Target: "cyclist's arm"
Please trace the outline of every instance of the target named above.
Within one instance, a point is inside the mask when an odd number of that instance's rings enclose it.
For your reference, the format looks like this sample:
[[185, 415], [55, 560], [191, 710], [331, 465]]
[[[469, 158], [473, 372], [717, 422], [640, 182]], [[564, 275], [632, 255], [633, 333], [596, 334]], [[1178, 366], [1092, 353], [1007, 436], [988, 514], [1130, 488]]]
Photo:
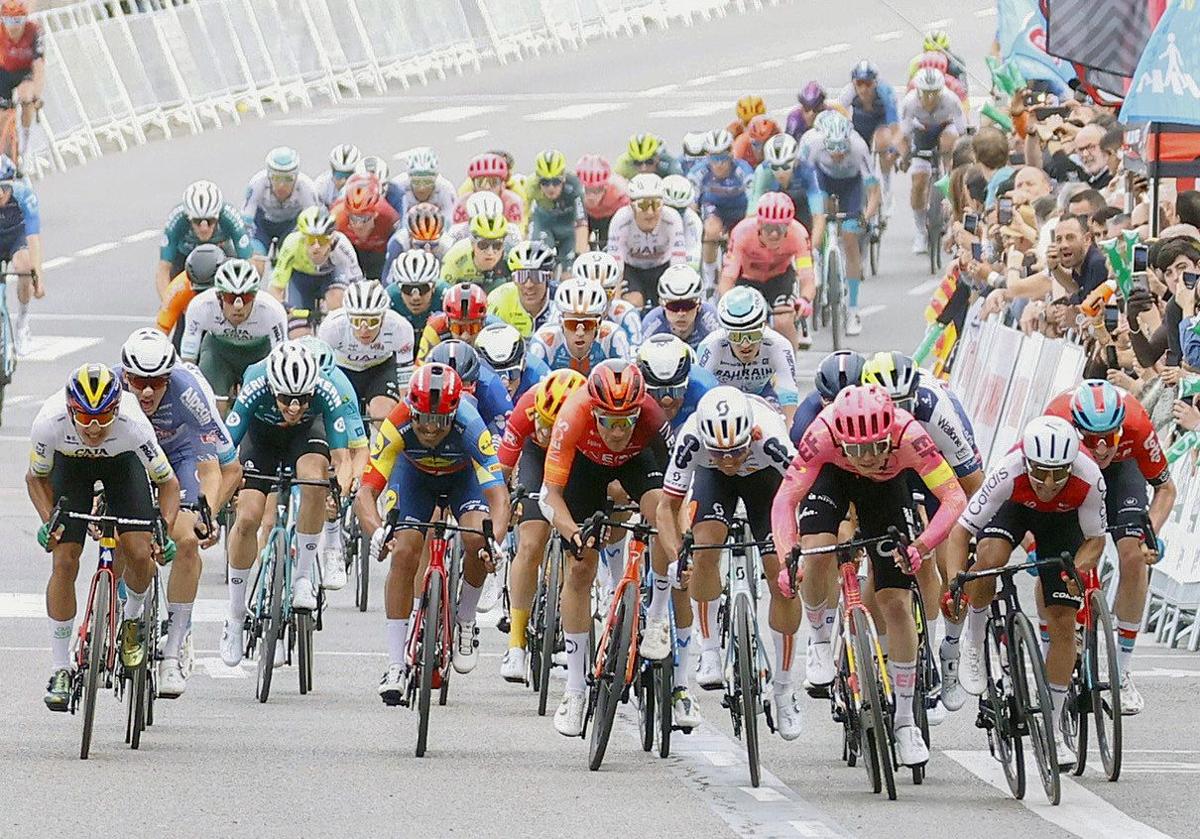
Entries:
[[253, 255], [253, 248], [250, 235], [243, 220], [231, 205], [225, 204], [220, 211], [219, 224], [234, 249], [235, 257], [243, 259], [250, 259]]
[[796, 458], [786, 472], [771, 507], [771, 521], [773, 538], [779, 555], [786, 556], [798, 542], [797, 509], [806, 497], [822, 468], [830, 459], [834, 441], [822, 422], [815, 422], [798, 443]]
[[488, 506], [494, 532], [500, 539], [507, 531], [511, 508], [507, 486], [502, 475], [501, 464], [497, 457], [494, 439], [481, 417], [473, 412], [469, 415], [464, 431], [468, 454], [478, 482]]
[[796, 365], [794, 351], [784, 338], [780, 337], [774, 344], [773, 349], [772, 369], [776, 371], [773, 381], [775, 391], [787, 424], [791, 426], [799, 401], [799, 393], [796, 384]]
[[195, 363], [199, 357], [204, 330], [204, 319], [200, 316], [203, 308], [203, 300], [198, 296], [192, 299], [187, 308], [188, 317], [186, 318], [184, 334], [181, 341], [180, 356], [182, 360]]
[[31, 443], [29, 465], [26, 476], [26, 484], [29, 497], [42, 522], [48, 521], [55, 503], [55, 498], [51, 475], [55, 459], [57, 438], [56, 429], [58, 425], [52, 404], [45, 404], [32, 424], [30, 435]]
[[571, 515], [564, 498], [563, 491], [569, 478], [578, 443], [591, 420], [590, 399], [584, 391], [578, 391], [569, 398], [562, 408], [553, 429], [544, 464], [543, 485], [540, 496], [544, 512], [557, 531], [570, 540], [579, 532], [580, 528]]
[[746, 229], [742, 228], [742, 224], [757, 225], [756, 221], [747, 220], [739, 223], [729, 234], [729, 243], [726, 249], [723, 265], [718, 284], [717, 292], [718, 298], [734, 287], [737, 279], [742, 274], [743, 251], [748, 249], [753, 231], [748, 235]]
[[402, 402], [396, 405], [381, 425], [371, 445], [371, 459], [363, 474], [356, 502], [356, 510], [365, 532], [374, 533], [382, 523], [377, 510], [376, 501], [385, 488], [397, 458], [404, 450], [404, 441], [398, 428], [407, 421], [409, 410], [406, 404]]

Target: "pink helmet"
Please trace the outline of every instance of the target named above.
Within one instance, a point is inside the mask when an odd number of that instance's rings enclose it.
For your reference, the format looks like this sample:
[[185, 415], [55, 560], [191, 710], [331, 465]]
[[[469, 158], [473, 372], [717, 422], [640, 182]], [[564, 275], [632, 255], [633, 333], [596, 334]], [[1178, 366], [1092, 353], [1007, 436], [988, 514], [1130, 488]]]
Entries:
[[949, 60], [945, 53], [938, 51], [926, 51], [918, 58], [917, 65], [919, 69], [930, 68], [934, 68], [944, 73], [948, 72]]
[[589, 154], [580, 158], [576, 165], [575, 170], [577, 177], [585, 188], [596, 188], [604, 186], [608, 183], [611, 175], [611, 166], [601, 155]]
[[856, 444], [871, 443], [886, 439], [890, 436], [895, 418], [895, 405], [887, 392], [877, 385], [845, 387], [835, 398], [832, 407], [835, 437], [841, 444]]
[[468, 177], [472, 179], [492, 177], [508, 180], [508, 164], [502, 156], [492, 153], [484, 153], [473, 158], [468, 165]]
[[788, 194], [780, 192], [771, 192], [763, 195], [757, 206], [757, 220], [759, 225], [772, 224], [779, 224], [788, 225], [795, 219], [795, 206], [793, 200]]

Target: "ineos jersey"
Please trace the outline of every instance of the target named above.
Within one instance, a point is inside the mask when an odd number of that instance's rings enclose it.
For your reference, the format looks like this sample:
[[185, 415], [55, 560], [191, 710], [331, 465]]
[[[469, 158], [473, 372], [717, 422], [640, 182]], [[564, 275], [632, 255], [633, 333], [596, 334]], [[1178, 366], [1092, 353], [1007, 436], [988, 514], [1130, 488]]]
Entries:
[[[753, 433], [748, 457], [736, 474], [744, 477], [766, 469], [775, 469], [781, 476], [785, 474], [797, 451], [791, 442], [782, 416], [763, 399], [751, 395]], [[711, 454], [699, 436], [697, 416], [692, 414], [678, 433], [665, 474], [663, 491], [678, 498], [685, 496], [690, 486], [694, 471], [698, 468], [713, 468]]]

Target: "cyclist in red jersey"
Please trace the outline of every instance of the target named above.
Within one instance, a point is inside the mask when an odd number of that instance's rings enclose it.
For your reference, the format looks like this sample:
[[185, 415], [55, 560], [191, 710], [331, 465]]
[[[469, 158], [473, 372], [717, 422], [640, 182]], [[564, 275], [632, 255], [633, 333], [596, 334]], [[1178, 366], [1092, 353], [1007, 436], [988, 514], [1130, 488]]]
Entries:
[[[1046, 407], [1046, 414], [1069, 420], [1082, 435], [1082, 444], [1090, 452], [1100, 468], [1107, 486], [1106, 509], [1108, 523], [1120, 528], [1112, 533], [1119, 559], [1120, 571], [1114, 609], [1117, 621], [1118, 665], [1121, 672], [1121, 713], [1135, 715], [1144, 708], [1144, 701], [1132, 680], [1130, 664], [1143, 613], [1148, 584], [1145, 564], [1158, 558], [1144, 543], [1143, 523], [1147, 514], [1156, 533], [1162, 526], [1173, 508], [1177, 493], [1165, 455], [1148, 413], [1136, 398], [1104, 380], [1085, 380], [1074, 390], [1059, 395]], [[1152, 500], [1147, 499], [1147, 485], [1154, 487]]]
[[330, 210], [338, 229], [349, 239], [355, 250], [360, 267], [367, 279], [381, 279], [386, 258], [387, 244], [399, 220], [399, 216], [395, 209], [386, 201], [377, 176], [373, 174], [353, 175], [347, 182], [342, 197], [334, 203]]
[[0, 88], [0, 99], [13, 103], [19, 102], [24, 106], [22, 114], [22, 145], [27, 144], [29, 131], [36, 112], [40, 105], [44, 84], [45, 63], [41, 29], [38, 23], [30, 19], [26, 0], [5, 0], [0, 6]]

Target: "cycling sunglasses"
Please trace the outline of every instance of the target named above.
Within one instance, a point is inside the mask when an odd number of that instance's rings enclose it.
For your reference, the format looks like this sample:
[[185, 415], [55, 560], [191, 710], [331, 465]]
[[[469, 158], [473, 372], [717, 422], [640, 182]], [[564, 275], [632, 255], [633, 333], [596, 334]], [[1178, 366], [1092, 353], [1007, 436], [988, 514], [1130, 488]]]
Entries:
[[499, 368], [493, 368], [493, 371], [500, 377], [508, 381], [515, 381], [520, 379], [523, 373], [523, 366], [519, 364], [514, 366]]
[[456, 337], [463, 334], [470, 335], [477, 335], [483, 328], [484, 324], [482, 320], [471, 320], [449, 319], [449, 331]]
[[169, 381], [169, 376], [146, 377], [134, 375], [126, 371], [125, 375], [125, 379], [134, 390], [142, 391], [148, 388], [153, 390], [157, 390], [166, 386]]
[[348, 179], [354, 174], [354, 170], [344, 170], [332, 169], [332, 175], [334, 179], [344, 181]]
[[594, 410], [593, 415], [598, 425], [606, 430], [626, 430], [634, 427], [637, 423], [640, 416], [640, 412], [636, 412], [628, 414], [611, 414]]
[[788, 226], [784, 224], [770, 223], [760, 225], [760, 232], [765, 235], [776, 236], [785, 236], [788, 230]]
[[68, 409], [74, 422], [81, 427], [88, 427], [95, 426], [102, 429], [110, 426], [116, 421], [119, 408], [119, 401], [106, 410], [98, 413], [88, 413], [78, 410], [69, 404]]
[[451, 427], [454, 421], [456, 414], [441, 414], [420, 412], [413, 410], [411, 414], [414, 424], [435, 427], [439, 429], [445, 429]]
[[379, 316], [349, 316], [348, 319], [352, 328], [356, 329], [377, 329], [382, 325], [383, 317]]
[[218, 223], [218, 219], [211, 217], [204, 217], [200, 218], [190, 218], [189, 220], [192, 225], [197, 226], [202, 226], [215, 227]]
[[888, 453], [891, 448], [890, 438], [866, 443], [842, 443], [841, 447], [846, 457], [853, 459], [858, 459], [868, 457], [877, 457]]
[[280, 406], [291, 407], [294, 403], [299, 405], [302, 408], [306, 408], [311, 402], [313, 398], [313, 394], [275, 394], [276, 401]]
[[400, 290], [403, 295], [409, 296], [430, 293], [434, 287], [434, 283], [405, 283], [400, 285]]
[[370, 224], [374, 222], [376, 218], [376, 214], [349, 214], [349, 220], [351, 223], [361, 225]]
[[1085, 447], [1093, 450], [1097, 450], [1101, 448], [1108, 449], [1114, 449], [1118, 444], [1122, 435], [1122, 429], [1118, 428], [1104, 433], [1082, 433], [1082, 442]]
[[563, 318], [562, 322], [565, 332], [575, 332], [581, 329], [587, 331], [599, 328], [600, 320], [596, 318]]
[[1066, 483], [1071, 473], [1071, 466], [1051, 467], [1043, 466], [1026, 460], [1026, 470], [1030, 480], [1042, 485], [1056, 486]]
[[240, 301], [244, 305], [250, 305], [254, 302], [257, 292], [245, 292], [241, 293], [225, 292], [220, 292], [219, 296], [222, 302], [227, 305], [233, 306]]
[[539, 179], [539, 184], [542, 186], [560, 186], [564, 184], [564, 179], [560, 177], [561, 178], [545, 178]]
[[501, 239], [490, 239], [474, 238], [473, 241], [475, 247], [485, 251], [502, 251], [504, 246], [504, 241]]
[[633, 165], [638, 169], [645, 168], [653, 168], [657, 166], [657, 156], [656, 156], [643, 160], [637, 160], [633, 161]]
[[307, 245], [316, 245], [322, 247], [328, 247], [332, 242], [332, 235], [306, 235], [305, 237]]
[[292, 173], [271, 173], [269, 177], [270, 182], [282, 184], [285, 183], [294, 184], [297, 180], [296, 174]]
[[673, 401], [678, 401], [683, 398], [687, 389], [687, 384], [675, 386], [648, 386], [647, 389], [651, 396], [657, 401], [669, 399]]
[[430, 188], [436, 185], [436, 176], [414, 176], [410, 177], [410, 187], [421, 189]]
[[663, 308], [669, 312], [678, 313], [683, 313], [696, 310], [699, 306], [699, 300], [676, 300], [663, 303]]
[[663, 201], [660, 199], [641, 199], [635, 202], [635, 205], [638, 210], [645, 212], [650, 212], [659, 210], [663, 205]]
[[725, 153], [720, 154], [711, 154], [707, 156], [710, 163], [728, 163], [732, 161], [732, 155]]
[[550, 272], [539, 269], [519, 269], [512, 272], [512, 278], [515, 283], [519, 285], [523, 285], [531, 283], [542, 284], [548, 283], [550, 278]]
[[794, 168], [794, 162], [785, 162], [787, 163], [775, 164], [769, 164], [770, 169], [777, 172], [790, 170]]
[[760, 329], [731, 331], [727, 332], [729, 341], [733, 344], [753, 344], [761, 342], [764, 336], [764, 329]]
[[501, 179], [497, 177], [480, 177], [473, 180], [473, 185], [476, 191], [488, 191], [493, 190], [498, 187], [503, 183]]
[[725, 461], [740, 460], [748, 454], [750, 449], [750, 443], [731, 449], [721, 450], [709, 449], [709, 453], [712, 458], [718, 461]]

